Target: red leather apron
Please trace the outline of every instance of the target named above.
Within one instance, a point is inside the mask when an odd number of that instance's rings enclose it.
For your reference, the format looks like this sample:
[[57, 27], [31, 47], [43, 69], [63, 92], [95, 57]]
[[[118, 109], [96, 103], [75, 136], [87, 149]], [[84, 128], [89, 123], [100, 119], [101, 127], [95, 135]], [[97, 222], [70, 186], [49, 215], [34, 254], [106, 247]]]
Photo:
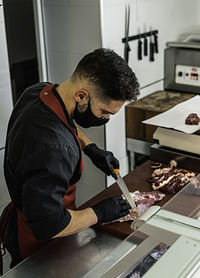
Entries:
[[[26, 223], [26, 219], [22, 212], [17, 211], [18, 225], [18, 237], [19, 249], [22, 259], [24, 259], [31, 255], [32, 253], [43, 245], [48, 242], [43, 242], [36, 240], [30, 228]], [[53, 95], [52, 89], [53, 85], [48, 85], [43, 88], [40, 94], [40, 98], [44, 104], [48, 106], [63, 122], [71, 132], [74, 136], [79, 147], [80, 151], [80, 170], [79, 168], [80, 177], [83, 170], [82, 151], [78, 136], [77, 135], [76, 130], [69, 126], [62, 107], [60, 103], [54, 94]], [[75, 204], [76, 186], [75, 184], [70, 186], [66, 194], [63, 198], [64, 204], [65, 209], [74, 209], [76, 208]]]

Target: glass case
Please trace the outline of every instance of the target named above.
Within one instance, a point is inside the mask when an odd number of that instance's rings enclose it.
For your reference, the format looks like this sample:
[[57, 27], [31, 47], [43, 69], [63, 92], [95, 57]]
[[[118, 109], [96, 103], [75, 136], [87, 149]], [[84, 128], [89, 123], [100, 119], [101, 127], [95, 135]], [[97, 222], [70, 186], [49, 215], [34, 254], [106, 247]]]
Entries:
[[200, 174], [193, 181], [188, 184], [165, 205], [159, 209], [152, 210], [152, 216], [147, 213], [148, 217], [142, 217], [142, 221], [138, 219], [139, 224], [132, 225], [138, 229], [135, 231], [119, 245], [97, 265], [86, 274], [84, 278], [102, 277], [107, 278], [117, 277], [122, 278], [151, 278], [160, 277], [164, 278], [173, 277], [190, 277], [197, 278], [200, 271], [200, 184]]

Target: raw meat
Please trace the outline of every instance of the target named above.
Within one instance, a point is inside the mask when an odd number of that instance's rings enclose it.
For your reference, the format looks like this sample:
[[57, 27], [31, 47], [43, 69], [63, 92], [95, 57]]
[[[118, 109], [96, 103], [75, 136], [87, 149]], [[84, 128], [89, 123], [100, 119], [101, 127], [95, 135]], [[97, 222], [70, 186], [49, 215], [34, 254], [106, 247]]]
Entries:
[[177, 164], [174, 160], [172, 160], [169, 165], [169, 167], [162, 168], [162, 167], [155, 170], [152, 174], [152, 178], [148, 179], [148, 182], [150, 182], [152, 186], [153, 190], [158, 190], [164, 193], [169, 194], [175, 193], [177, 192], [185, 185], [195, 177], [195, 173], [191, 171], [182, 169], [176, 168]]
[[190, 125], [198, 125], [200, 121], [200, 119], [197, 114], [193, 113], [189, 114], [185, 120], [185, 124]]
[[116, 222], [116, 221], [120, 222], [129, 221], [129, 220], [133, 221], [139, 217], [141, 215], [151, 206], [155, 203], [161, 200], [165, 197], [165, 196], [166, 195], [158, 191], [148, 192], [142, 192], [136, 191], [134, 192], [130, 192], [131, 196], [135, 202], [137, 206], [135, 209], [131, 209], [129, 214], [125, 216], [120, 218], [113, 221], [111, 222]]

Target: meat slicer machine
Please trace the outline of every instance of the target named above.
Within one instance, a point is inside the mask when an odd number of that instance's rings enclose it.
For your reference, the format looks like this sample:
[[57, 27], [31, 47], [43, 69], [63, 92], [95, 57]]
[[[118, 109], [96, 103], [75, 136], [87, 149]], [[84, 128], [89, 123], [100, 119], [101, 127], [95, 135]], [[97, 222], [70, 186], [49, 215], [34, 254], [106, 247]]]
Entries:
[[196, 178], [187, 185], [167, 203], [161, 208], [157, 206], [153, 206], [132, 224], [134, 232], [120, 244], [98, 264], [87, 273], [84, 278], [102, 277], [103, 278], [137, 278], [141, 277], [148, 278], [154, 278], [158, 277], [167, 278], [171, 277], [176, 278], [200, 278], [200, 174]]

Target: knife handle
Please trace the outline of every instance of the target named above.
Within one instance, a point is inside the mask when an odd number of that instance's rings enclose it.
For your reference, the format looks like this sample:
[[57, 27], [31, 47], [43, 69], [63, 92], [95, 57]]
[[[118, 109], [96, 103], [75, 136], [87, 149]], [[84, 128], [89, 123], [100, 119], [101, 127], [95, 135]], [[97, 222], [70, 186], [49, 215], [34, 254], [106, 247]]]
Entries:
[[150, 61], [154, 61], [154, 43], [152, 42], [150, 42]]
[[140, 38], [138, 41], [138, 60], [142, 60], [142, 42]]
[[148, 44], [147, 37], [145, 37], [144, 40], [144, 56], [147, 56], [148, 54]]
[[115, 169], [113, 168], [114, 171], [117, 176], [119, 173], [119, 169]]
[[124, 53], [124, 58], [128, 65], [129, 57], [129, 53], [131, 49], [130, 48], [129, 44], [125, 44]]
[[158, 53], [158, 38], [156, 33], [154, 33], [154, 41], [155, 53]]

